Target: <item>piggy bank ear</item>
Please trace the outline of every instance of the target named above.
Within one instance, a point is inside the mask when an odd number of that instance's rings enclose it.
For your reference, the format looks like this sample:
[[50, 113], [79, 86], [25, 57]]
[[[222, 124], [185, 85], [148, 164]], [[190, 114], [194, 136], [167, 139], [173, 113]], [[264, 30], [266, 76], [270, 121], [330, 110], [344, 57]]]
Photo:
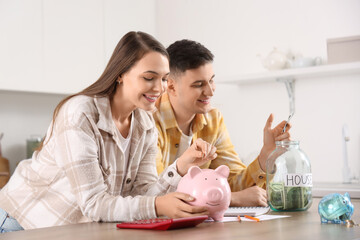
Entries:
[[191, 167], [190, 167], [188, 171], [188, 176], [189, 174], [190, 178], [194, 178], [197, 174], [201, 173], [201, 169], [197, 166], [193, 166]]
[[215, 169], [215, 172], [219, 173], [220, 175], [226, 178], [229, 176], [229, 172], [230, 172], [229, 168], [225, 165], [223, 165], [219, 166], [219, 167]]

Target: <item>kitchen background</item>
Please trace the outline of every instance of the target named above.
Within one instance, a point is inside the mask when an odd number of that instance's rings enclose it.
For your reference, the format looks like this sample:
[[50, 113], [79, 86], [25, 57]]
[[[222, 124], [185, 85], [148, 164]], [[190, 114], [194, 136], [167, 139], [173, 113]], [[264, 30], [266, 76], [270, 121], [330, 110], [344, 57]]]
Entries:
[[[152, 34], [166, 46], [177, 40], [186, 38], [201, 42], [214, 53], [217, 88], [212, 104], [223, 113], [235, 149], [247, 165], [255, 158], [262, 146], [262, 130], [269, 114], [274, 112], [276, 124], [289, 116], [289, 100], [285, 85], [275, 80], [259, 81], [237, 84], [236, 81], [247, 75], [267, 76], [268, 72], [262, 65], [261, 60], [275, 47], [280, 51], [301, 54], [305, 57], [321, 57], [325, 65], [327, 61], [327, 39], [360, 35], [360, 0], [305, 0], [301, 1], [283, 0], [262, 1], [258, 0], [235, 1], [225, 0], [63, 0], [0, 0], [0, 132], [5, 132], [1, 142], [3, 156], [10, 160], [10, 168], [13, 173], [17, 163], [26, 157], [26, 139], [35, 134], [44, 135], [51, 120], [53, 109], [64, 96], [81, 90], [99, 77], [119, 39], [130, 30], [140, 30]], [[300, 141], [300, 146], [307, 154], [312, 164], [314, 182], [342, 182], [343, 155], [343, 141], [342, 130], [344, 123], [348, 126], [350, 139], [347, 143], [348, 156], [352, 182], [358, 183], [360, 172], [360, 74], [356, 62], [352, 71], [341, 74], [324, 74], [303, 78], [295, 78], [295, 114], [292, 120], [292, 138]]]

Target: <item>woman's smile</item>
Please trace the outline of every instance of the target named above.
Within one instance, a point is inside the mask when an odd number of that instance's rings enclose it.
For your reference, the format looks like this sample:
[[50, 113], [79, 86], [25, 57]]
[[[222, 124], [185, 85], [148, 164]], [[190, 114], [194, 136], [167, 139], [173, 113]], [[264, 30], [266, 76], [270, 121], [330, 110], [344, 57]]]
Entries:
[[158, 98], [160, 95], [153, 95], [143, 94], [144, 97], [150, 102], [155, 102]]

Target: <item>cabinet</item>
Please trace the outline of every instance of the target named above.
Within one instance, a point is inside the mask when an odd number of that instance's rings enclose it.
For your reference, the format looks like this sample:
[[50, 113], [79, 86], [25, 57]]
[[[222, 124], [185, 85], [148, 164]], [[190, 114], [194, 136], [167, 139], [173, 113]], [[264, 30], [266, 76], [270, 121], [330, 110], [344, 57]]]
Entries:
[[0, 40], [0, 90], [7, 90], [53, 93], [63, 93], [67, 94], [77, 92], [96, 80], [104, 66], [102, 4], [102, 0], [64, 0], [60, 1], [52, 0], [2, 0], [0, 4], [0, 29], [1, 33]]
[[155, 29], [155, 0], [121, 1], [109, 0], [0, 0], [0, 90], [20, 91], [61, 94], [70, 94], [80, 91], [98, 79], [101, 74], [117, 43], [124, 34], [129, 31], [144, 31], [154, 35]]
[[2, 0], [0, 3], [0, 83], [0, 89], [7, 90], [30, 90], [32, 82], [30, 79], [41, 80], [42, 78], [42, 0]]
[[102, 1], [98, 0], [60, 0], [47, 0], [43, 2], [43, 80], [34, 82], [29, 88], [35, 91], [54, 93], [75, 93], [85, 88], [97, 79], [100, 75], [104, 67], [103, 30], [102, 5]]

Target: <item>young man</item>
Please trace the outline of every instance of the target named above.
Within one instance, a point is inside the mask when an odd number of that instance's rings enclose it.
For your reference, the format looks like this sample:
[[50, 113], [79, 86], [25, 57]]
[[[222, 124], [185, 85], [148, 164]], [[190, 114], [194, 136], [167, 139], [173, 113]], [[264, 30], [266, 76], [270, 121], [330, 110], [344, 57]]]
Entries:
[[266, 183], [266, 160], [268, 156], [275, 148], [275, 141], [289, 139], [288, 127], [286, 133], [281, 133], [286, 121], [282, 122], [273, 129], [271, 127], [274, 115], [269, 116], [264, 129], [264, 144], [258, 157], [247, 167], [241, 161], [236, 153], [232, 144], [222, 116], [218, 110], [211, 107], [210, 102], [215, 90], [214, 79], [215, 75], [212, 67], [213, 55], [209, 50], [199, 43], [188, 40], [182, 40], [174, 43], [167, 48], [170, 58], [170, 74], [167, 91], [157, 102], [157, 111], [153, 114], [159, 132], [158, 141], [157, 169], [159, 174], [177, 159], [181, 157], [183, 153], [195, 140], [200, 138], [208, 142], [216, 148], [217, 158], [201, 166], [204, 168], [216, 169], [219, 165], [227, 165], [230, 169], [229, 183], [232, 191], [231, 206], [266, 206], [267, 202], [265, 189]]

